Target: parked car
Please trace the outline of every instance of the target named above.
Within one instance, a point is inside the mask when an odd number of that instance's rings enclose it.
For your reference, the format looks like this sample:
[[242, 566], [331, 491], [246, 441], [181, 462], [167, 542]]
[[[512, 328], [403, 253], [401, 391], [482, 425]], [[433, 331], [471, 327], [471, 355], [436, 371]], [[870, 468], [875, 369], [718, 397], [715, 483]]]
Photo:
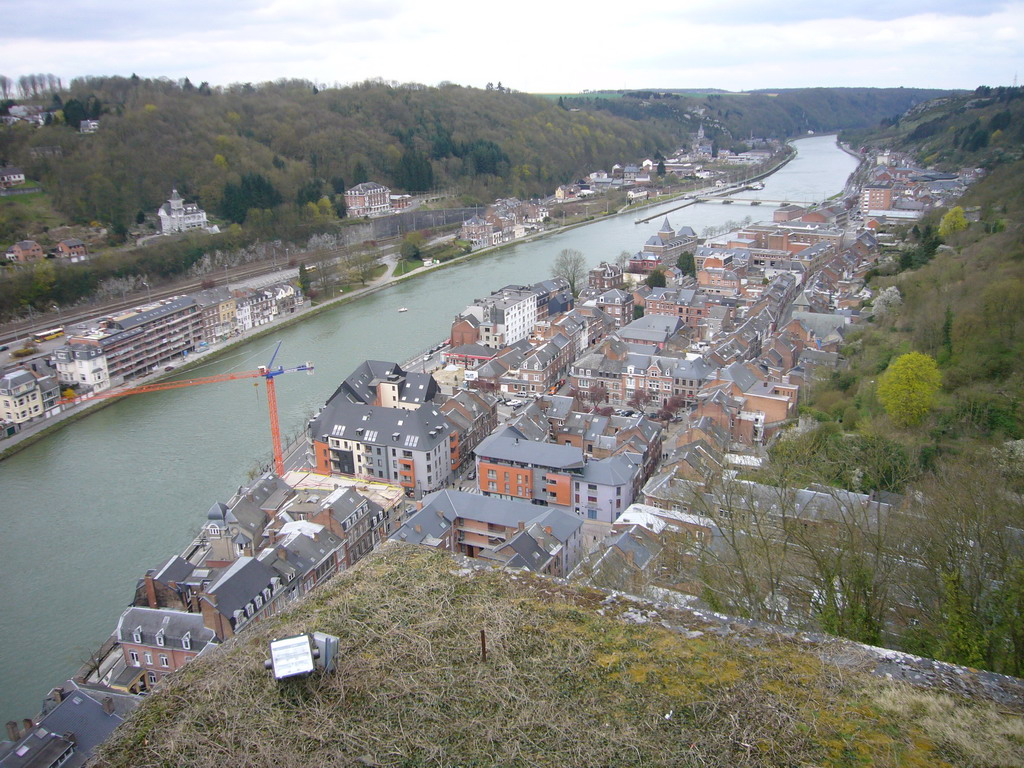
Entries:
[[7, 345], [0, 345], [0, 352], [7, 351], [9, 350], [9, 346]]

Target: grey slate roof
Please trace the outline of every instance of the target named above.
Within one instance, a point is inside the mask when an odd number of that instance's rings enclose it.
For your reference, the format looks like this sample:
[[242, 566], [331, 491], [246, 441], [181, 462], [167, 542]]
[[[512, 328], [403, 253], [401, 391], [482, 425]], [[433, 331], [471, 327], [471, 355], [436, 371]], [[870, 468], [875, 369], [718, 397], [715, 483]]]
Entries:
[[275, 572], [251, 556], [243, 556], [221, 571], [206, 592], [216, 596], [216, 609], [222, 614], [229, 618], [233, 617], [235, 611], [240, 610], [266, 587], [270, 586]]
[[637, 454], [618, 454], [600, 460], [588, 462], [581, 478], [576, 481], [607, 486], [623, 486], [632, 485], [634, 479], [641, 470], [641, 456]]
[[130, 607], [121, 614], [114, 633], [120, 642], [125, 643], [135, 642], [132, 634], [141, 628], [141, 643], [154, 646], [159, 645], [156, 640], [157, 633], [163, 632], [164, 647], [181, 650], [185, 648], [182, 641], [187, 633], [190, 639], [190, 651], [200, 652], [207, 644], [217, 641], [214, 631], [204, 626], [202, 614], [190, 613], [168, 609], [141, 607]]
[[[66, 748], [65, 735], [73, 735], [75, 747], [72, 756], [60, 765], [73, 768], [84, 765], [89, 756], [101, 742], [105, 740], [124, 719], [116, 710], [111, 713], [104, 712], [100, 696], [74, 687], [64, 700], [46, 715], [27, 737], [19, 741], [16, 747], [0, 760], [0, 768], [25, 768], [52, 764]], [[23, 745], [29, 749], [22, 755], [16, 754]]]
[[164, 302], [158, 307], [129, 315], [130, 316], [112, 320], [112, 327], [121, 330], [129, 330], [148, 323], [160, 318], [177, 312], [186, 307], [196, 305], [195, 300], [189, 296], [172, 298]]
[[[538, 507], [526, 502], [505, 500], [466, 492], [444, 490], [428, 495], [423, 500], [423, 508], [413, 514], [401, 528], [389, 538], [420, 544], [429, 534], [438, 538], [448, 530], [457, 517], [502, 526], [506, 528], [516, 528], [521, 522], [525, 526], [533, 524], [551, 528], [553, 533], [563, 544], [582, 527], [582, 521], [575, 516], [557, 509]], [[417, 533], [415, 528], [418, 524], [422, 531]]]
[[482, 459], [488, 458], [531, 465], [570, 470], [582, 470], [585, 463], [582, 449], [575, 447], [528, 440], [516, 429], [507, 427], [484, 439], [476, 449], [475, 454]]
[[392, 381], [398, 384], [399, 400], [404, 403], [419, 404], [433, 400], [440, 392], [438, 385], [430, 374], [405, 372], [397, 363], [373, 360], [367, 360], [360, 364], [342, 383], [328, 400], [328, 404], [336, 398], [342, 398], [352, 402], [371, 404], [377, 399], [377, 383], [383, 381]]
[[441, 412], [428, 405], [413, 410], [379, 407], [349, 402], [342, 398], [333, 398], [311, 422], [310, 433], [316, 439], [326, 440], [329, 436], [372, 445], [392, 446], [421, 451], [429, 451], [445, 440], [453, 428]]
[[157, 582], [166, 584], [171, 582], [178, 583], [188, 578], [194, 570], [195, 566], [180, 556], [176, 555], [169, 559], [165, 565], [153, 576]]

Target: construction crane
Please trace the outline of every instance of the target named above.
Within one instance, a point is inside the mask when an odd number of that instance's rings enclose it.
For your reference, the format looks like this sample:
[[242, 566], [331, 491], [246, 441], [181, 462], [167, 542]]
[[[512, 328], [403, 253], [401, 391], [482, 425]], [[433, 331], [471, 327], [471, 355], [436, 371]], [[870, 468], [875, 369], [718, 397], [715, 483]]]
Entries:
[[267, 396], [273, 449], [275, 472], [280, 476], [284, 475], [284, 463], [279, 424], [276, 392], [274, 379], [278, 376], [287, 373], [304, 371], [310, 374], [314, 371], [314, 364], [308, 361], [301, 365], [289, 368], [280, 367], [274, 368], [274, 363], [282, 342], [278, 342], [270, 361], [266, 366], [260, 366], [256, 370], [221, 374], [213, 376], [154, 383], [115, 391], [105, 391], [74, 399], [75, 404], [85, 403], [100, 399], [105, 399], [145, 393], [162, 391], [242, 379], [263, 378], [266, 383]]

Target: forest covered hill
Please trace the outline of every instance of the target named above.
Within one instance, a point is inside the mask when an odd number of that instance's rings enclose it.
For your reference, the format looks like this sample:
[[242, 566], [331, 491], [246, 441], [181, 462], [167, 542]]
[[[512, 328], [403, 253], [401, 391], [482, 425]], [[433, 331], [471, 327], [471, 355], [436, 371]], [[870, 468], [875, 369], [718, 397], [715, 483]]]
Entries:
[[[681, 137], [681, 126], [658, 120], [632, 120], [611, 115], [566, 111], [546, 100], [520, 93], [449, 86], [394, 86], [377, 82], [320, 90], [309, 82], [291, 81], [214, 89], [160, 80], [112, 77], [77, 79], [50, 104], [69, 125], [54, 124], [38, 128], [22, 123], [0, 131], [0, 161], [20, 166], [52, 195], [54, 206], [78, 222], [96, 220], [124, 231], [140, 211], [151, 212], [167, 198], [172, 186], [214, 214], [240, 222], [249, 207], [304, 204], [370, 179], [402, 192], [421, 192], [451, 187], [476, 203], [509, 194], [525, 197], [552, 193], [556, 186], [596, 168], [673, 149]], [[77, 134], [75, 121], [87, 116], [100, 118], [101, 130], [91, 135]], [[240, 203], [231, 197], [247, 185], [262, 192]], [[61, 146], [61, 157], [39, 156], [32, 148]]]
[[[1024, 194], [1024, 88], [980, 89], [976, 92], [922, 104], [879, 129], [850, 137], [866, 146], [904, 151], [925, 165], [951, 171], [964, 167], [985, 169], [985, 173], [950, 210], [933, 210], [917, 223], [892, 226], [895, 241], [885, 248], [881, 265], [869, 275], [874, 298], [873, 318], [848, 335], [842, 353], [849, 366], [813, 384], [803, 410], [818, 421], [818, 427], [773, 448], [773, 459], [798, 463], [804, 479], [875, 493], [897, 491], [912, 500], [920, 525], [894, 545], [922, 563], [916, 583], [901, 585], [912, 593], [917, 617], [902, 637], [888, 639], [899, 647], [939, 658], [1017, 675], [1024, 675], [1024, 544], [1020, 537], [1024, 508]], [[880, 394], [899, 361], [913, 353], [936, 372], [938, 388], [915, 418], [905, 418], [897, 408], [912, 392], [893, 399]], [[885, 600], [882, 574], [875, 572], [863, 593], [864, 601]]]
[[[865, 127], [940, 93], [916, 89], [809, 89], [763, 94], [708, 94], [694, 97], [668, 92], [625, 92], [618, 98], [570, 98], [560, 102], [504, 89], [473, 89], [450, 84], [434, 87], [373, 82], [322, 90], [305, 80], [221, 87], [130, 77], [79, 77], [62, 93], [37, 93], [32, 101], [57, 112], [53, 124], [38, 128], [21, 123], [0, 131], [0, 162], [19, 166], [51, 194], [54, 207], [76, 222], [98, 221], [123, 234], [141, 211], [149, 213], [166, 199], [172, 186], [214, 214], [241, 223], [249, 209], [315, 202], [368, 179], [407, 193], [440, 188], [456, 189], [468, 201], [481, 203], [506, 194], [522, 197], [551, 194], [556, 186], [590, 171], [673, 151], [700, 125], [724, 147], [754, 136], [786, 138], [807, 132]], [[75, 130], [84, 118], [99, 118], [102, 126], [96, 134], [80, 135]], [[60, 146], [59, 158], [38, 149]]]
[[952, 93], [933, 89], [899, 88], [804, 88], [740, 93], [679, 91], [675, 89], [602, 92], [574, 97], [565, 96], [562, 102], [570, 106], [602, 111], [635, 119], [654, 119], [680, 122], [694, 132], [702, 124], [707, 135], [725, 149], [740, 144], [749, 137], [788, 138], [811, 132], [819, 133], [858, 129], [876, 128], [882, 121], [892, 119], [919, 104]]

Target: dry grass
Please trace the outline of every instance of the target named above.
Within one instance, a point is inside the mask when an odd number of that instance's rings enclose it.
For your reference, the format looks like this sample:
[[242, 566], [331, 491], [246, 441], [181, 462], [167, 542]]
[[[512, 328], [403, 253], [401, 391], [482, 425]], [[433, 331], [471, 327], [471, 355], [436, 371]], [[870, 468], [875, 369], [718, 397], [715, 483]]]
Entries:
[[[521, 766], [934, 766], [964, 752], [944, 736], [931, 736], [927, 717], [875, 705], [879, 684], [829, 664], [789, 642], [777, 641], [755, 648], [709, 635], [689, 639], [656, 625], [633, 626], [612, 615], [623, 608], [600, 608], [601, 593], [559, 586], [541, 579], [490, 572], [459, 575], [455, 561], [442, 554], [402, 545], [390, 546], [277, 620], [255, 628], [210, 657], [193, 662], [124, 725], [98, 755], [99, 766]], [[336, 673], [276, 684], [263, 669], [267, 639], [316, 629], [340, 636], [342, 660]], [[995, 723], [992, 714], [951, 702], [950, 717]], [[1001, 728], [1008, 755], [1020, 756], [1008, 729]], [[488, 658], [480, 660], [479, 630], [487, 630]], [[984, 764], [973, 757], [963, 765]]]
[[952, 696], [926, 692], [902, 685], [888, 685], [879, 689], [873, 700], [882, 711], [915, 720], [936, 744], [959, 760], [960, 764], [976, 766], [1011, 765], [1024, 765], [1024, 720], [1019, 712], [1002, 713], [992, 709], [967, 709]]

